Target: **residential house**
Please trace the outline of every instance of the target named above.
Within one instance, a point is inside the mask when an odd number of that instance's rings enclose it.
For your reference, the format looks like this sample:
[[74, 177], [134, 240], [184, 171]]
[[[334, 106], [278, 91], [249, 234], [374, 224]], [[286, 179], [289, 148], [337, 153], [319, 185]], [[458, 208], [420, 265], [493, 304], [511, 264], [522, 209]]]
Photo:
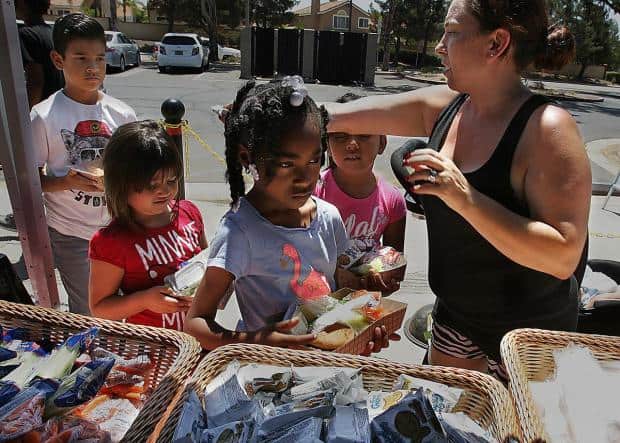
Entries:
[[51, 0], [50, 2], [49, 15], [56, 16], [63, 16], [70, 13], [80, 12], [82, 11], [81, 7], [82, 7], [83, 0]]
[[324, 3], [319, 0], [312, 0], [311, 6], [292, 11], [297, 17], [297, 22], [306, 29], [342, 31], [349, 31], [349, 13], [352, 8], [352, 21], [351, 31], [356, 32], [370, 32], [371, 18], [369, 13], [353, 3], [351, 9], [350, 0], [330, 0]]

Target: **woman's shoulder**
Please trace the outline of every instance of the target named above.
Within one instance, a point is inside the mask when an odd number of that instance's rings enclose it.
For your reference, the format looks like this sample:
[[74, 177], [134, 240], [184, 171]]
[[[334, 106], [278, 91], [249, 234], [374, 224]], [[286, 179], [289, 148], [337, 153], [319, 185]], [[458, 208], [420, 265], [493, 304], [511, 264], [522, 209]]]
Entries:
[[544, 157], [550, 159], [555, 157], [559, 154], [577, 150], [582, 151], [585, 147], [576, 121], [570, 113], [560, 106], [552, 102], [548, 102], [543, 104], [533, 111], [525, 128], [522, 139], [524, 147], [528, 152], [528, 156], [532, 154], [531, 159]]

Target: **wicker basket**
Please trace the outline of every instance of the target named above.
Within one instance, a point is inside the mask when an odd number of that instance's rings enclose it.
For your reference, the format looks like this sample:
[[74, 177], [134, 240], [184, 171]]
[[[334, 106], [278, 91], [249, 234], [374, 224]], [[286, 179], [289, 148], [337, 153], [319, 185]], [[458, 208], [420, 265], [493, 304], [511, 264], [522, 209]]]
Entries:
[[150, 442], [169, 443], [172, 439], [189, 388], [193, 388], [201, 395], [209, 382], [226, 367], [228, 363], [235, 359], [243, 363], [256, 363], [284, 366], [333, 366], [362, 368], [362, 372], [365, 388], [369, 390], [378, 390], [391, 391], [394, 383], [401, 373], [430, 380], [465, 389], [465, 391], [454, 410], [464, 412], [484, 426], [500, 441], [510, 435], [520, 437], [520, 430], [514, 408], [508, 392], [500, 382], [487, 375], [467, 370], [439, 367], [406, 365], [381, 359], [312, 351], [298, 351], [258, 345], [239, 344], [220, 347], [209, 354], [200, 363], [186, 389], [181, 392], [166, 412], [166, 417], [160, 421]]
[[529, 385], [529, 381], [544, 381], [555, 373], [554, 350], [565, 347], [571, 343], [587, 346], [596, 358], [601, 361], [620, 360], [620, 337], [561, 332], [532, 329], [517, 329], [506, 334], [501, 343], [501, 354], [508, 373], [511, 391], [524, 437], [526, 442], [530, 442], [537, 438], [546, 439], [543, 425], [533, 400]]
[[94, 326], [101, 328], [94, 344], [128, 358], [146, 353], [151, 357], [154, 367], [148, 386], [152, 391], [144, 406], [123, 439], [124, 442], [144, 442], [151, 435], [165, 408], [182, 388], [195, 367], [200, 355], [201, 347], [194, 338], [180, 332], [153, 327], [139, 326], [57, 311], [52, 309], [0, 301], [0, 325], [6, 328], [23, 327], [30, 331], [32, 339], [46, 338], [55, 343], [61, 343], [70, 335]]

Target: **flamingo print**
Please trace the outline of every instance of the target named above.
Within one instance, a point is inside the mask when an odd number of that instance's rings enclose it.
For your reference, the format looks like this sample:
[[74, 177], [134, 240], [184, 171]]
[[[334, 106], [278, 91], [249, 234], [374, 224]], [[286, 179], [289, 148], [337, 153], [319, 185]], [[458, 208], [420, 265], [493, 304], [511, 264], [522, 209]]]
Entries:
[[302, 267], [300, 255], [296, 248], [290, 244], [283, 245], [283, 256], [291, 260], [293, 264], [293, 276], [290, 282], [290, 286], [299, 301], [306, 301], [321, 298], [330, 293], [331, 289], [325, 276], [315, 270], [310, 266], [310, 273], [302, 282], [301, 277], [301, 269]]

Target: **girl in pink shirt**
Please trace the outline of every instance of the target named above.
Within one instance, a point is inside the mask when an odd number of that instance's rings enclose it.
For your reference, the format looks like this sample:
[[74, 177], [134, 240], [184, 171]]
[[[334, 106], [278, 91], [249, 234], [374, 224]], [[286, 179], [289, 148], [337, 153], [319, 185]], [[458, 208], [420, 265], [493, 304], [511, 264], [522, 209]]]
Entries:
[[[368, 247], [383, 245], [392, 247], [402, 252], [404, 248], [404, 237], [406, 222], [406, 209], [404, 197], [398, 189], [374, 174], [373, 169], [375, 158], [383, 152], [386, 146], [386, 137], [382, 135], [367, 135], [340, 133], [330, 133], [328, 138], [330, 163], [329, 168], [322, 173], [314, 193], [318, 197], [336, 206], [340, 213], [349, 237]], [[343, 103], [360, 98], [353, 94], [347, 94], [337, 101]], [[383, 282], [394, 291], [398, 288], [397, 282]]]

